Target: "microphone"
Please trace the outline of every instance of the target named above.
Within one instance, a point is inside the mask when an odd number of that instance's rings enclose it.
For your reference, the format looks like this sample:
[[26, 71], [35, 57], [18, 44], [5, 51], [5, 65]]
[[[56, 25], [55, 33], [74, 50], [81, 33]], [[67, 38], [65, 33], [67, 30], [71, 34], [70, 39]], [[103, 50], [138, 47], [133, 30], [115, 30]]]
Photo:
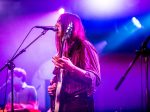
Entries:
[[58, 28], [54, 26], [35, 26], [35, 28], [40, 28], [46, 30], [58, 31]]

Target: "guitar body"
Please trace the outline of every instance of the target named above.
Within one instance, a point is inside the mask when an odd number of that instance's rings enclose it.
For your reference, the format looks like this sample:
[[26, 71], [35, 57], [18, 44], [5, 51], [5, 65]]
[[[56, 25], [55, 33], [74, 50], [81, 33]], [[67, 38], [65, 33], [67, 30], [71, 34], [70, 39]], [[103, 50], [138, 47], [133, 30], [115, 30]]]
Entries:
[[58, 79], [57, 83], [55, 96], [50, 96], [51, 100], [50, 98], [51, 102], [50, 100], [51, 107], [51, 111], [49, 112], [59, 112], [60, 102], [60, 94], [62, 86], [62, 82], [63, 78], [62, 79], [63, 73], [63, 69], [60, 69], [60, 73], [57, 77], [57, 81]]

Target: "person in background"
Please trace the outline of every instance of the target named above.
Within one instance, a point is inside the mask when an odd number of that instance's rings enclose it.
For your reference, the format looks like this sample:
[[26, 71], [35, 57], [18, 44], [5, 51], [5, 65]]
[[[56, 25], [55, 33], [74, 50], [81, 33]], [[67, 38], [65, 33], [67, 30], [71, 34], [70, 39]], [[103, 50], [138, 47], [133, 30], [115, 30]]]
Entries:
[[[27, 75], [25, 70], [21, 68], [16, 68], [18, 67], [14, 68], [13, 76], [14, 80], [13, 78], [14, 82], [13, 84], [14, 90], [14, 110], [36, 110], [38, 109], [37, 94], [35, 87], [27, 84], [26, 81], [26, 75]], [[11, 95], [11, 91], [8, 96], [8, 100], [7, 103], [5, 107], [5, 109], [9, 111], [10, 109], [11, 111], [11, 100], [12, 96]]]
[[[48, 87], [48, 92], [50, 95], [55, 97], [58, 78], [57, 80], [57, 75], [60, 75], [60, 69], [63, 69], [63, 77], [62, 86], [60, 94], [60, 103], [59, 112], [93, 112], [94, 110], [94, 103], [93, 94], [95, 91], [96, 85], [97, 87], [100, 83], [101, 76], [100, 75], [100, 69], [99, 58], [97, 53], [94, 47], [90, 42], [86, 40], [85, 32], [81, 21], [79, 16], [71, 13], [65, 13], [61, 15], [60, 16], [57, 21], [56, 26], [58, 30], [56, 33], [55, 42], [56, 40], [57, 55], [52, 58], [52, 62], [54, 63], [55, 67], [53, 72], [54, 76], [54, 77], [51, 82], [51, 83]], [[62, 47], [62, 39], [66, 33], [67, 31], [68, 26], [71, 22], [73, 25], [72, 31], [70, 37], [68, 37], [65, 43], [65, 48], [64, 46], [63, 51], [61, 51]], [[61, 58], [61, 52], [63, 52], [63, 56]], [[51, 107], [49, 111], [54, 111]]]

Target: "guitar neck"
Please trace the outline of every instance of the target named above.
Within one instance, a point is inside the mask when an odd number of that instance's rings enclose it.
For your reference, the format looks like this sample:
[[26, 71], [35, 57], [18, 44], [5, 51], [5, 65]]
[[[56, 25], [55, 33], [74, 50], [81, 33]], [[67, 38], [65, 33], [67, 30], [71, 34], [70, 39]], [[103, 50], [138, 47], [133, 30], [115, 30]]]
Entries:
[[[54, 108], [55, 106], [54, 112], [59, 112], [60, 102], [60, 94], [62, 86], [63, 76], [63, 74], [64, 70], [62, 69], [60, 69], [60, 73], [61, 74], [57, 75], [57, 85], [56, 90], [55, 101]], [[64, 54], [64, 50], [67, 40], [66, 42], [67, 38], [70, 38], [71, 36], [72, 31], [73, 27], [72, 21], [68, 26], [68, 28], [67, 28], [65, 33], [63, 37], [62, 36], [61, 50], [59, 52], [59, 57], [61, 58]]]
[[63, 69], [60, 69], [60, 73], [59, 78], [57, 84], [56, 92], [55, 101], [55, 111], [53, 112], [58, 112], [59, 111], [60, 103], [60, 94], [62, 86], [62, 81], [63, 77], [62, 79], [63, 75]]

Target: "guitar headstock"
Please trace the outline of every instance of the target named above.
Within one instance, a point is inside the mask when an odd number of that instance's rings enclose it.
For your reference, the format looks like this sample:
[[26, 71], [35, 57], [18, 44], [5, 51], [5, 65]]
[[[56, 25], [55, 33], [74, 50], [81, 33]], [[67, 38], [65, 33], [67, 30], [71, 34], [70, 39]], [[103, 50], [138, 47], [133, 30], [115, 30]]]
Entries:
[[63, 41], [71, 37], [72, 32], [73, 28], [73, 23], [71, 22], [68, 26], [64, 35], [62, 39], [62, 41]]

